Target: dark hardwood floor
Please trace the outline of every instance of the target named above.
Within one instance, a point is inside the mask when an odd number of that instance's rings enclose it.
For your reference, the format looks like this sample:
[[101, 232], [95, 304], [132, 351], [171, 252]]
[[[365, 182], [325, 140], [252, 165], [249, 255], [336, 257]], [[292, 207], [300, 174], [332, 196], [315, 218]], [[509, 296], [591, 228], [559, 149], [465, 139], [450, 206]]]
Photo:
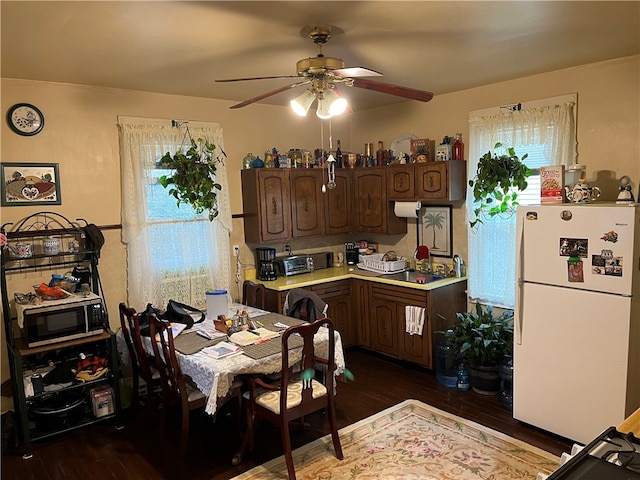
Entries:
[[[119, 479], [204, 479], [217, 480], [228, 479], [281, 454], [280, 436], [278, 431], [265, 423], [258, 424], [256, 450], [237, 467], [232, 467], [230, 461], [240, 442], [232, 407], [219, 410], [215, 423], [212, 418], [201, 411], [192, 412], [188, 454], [184, 461], [176, 456], [177, 434], [171, 439], [162, 441], [158, 437], [158, 424], [159, 412], [149, 412], [143, 408], [135, 411], [125, 410], [125, 429], [116, 430], [113, 424], [103, 423], [76, 430], [51, 441], [34, 443], [34, 456], [25, 461], [18, 452], [3, 452], [1, 473], [3, 480], [52, 479], [84, 480]], [[337, 415], [340, 428], [346, 426], [409, 398], [413, 398], [502, 432], [557, 455], [569, 450], [572, 442], [527, 426], [513, 419], [509, 411], [501, 407], [497, 396], [483, 396], [472, 391], [462, 392], [440, 385], [432, 372], [401, 364], [358, 350], [346, 352], [347, 366], [354, 374], [356, 380], [338, 384]], [[292, 443], [295, 448], [328, 433], [326, 418], [322, 415], [305, 417], [311, 428], [304, 431], [292, 429]]]

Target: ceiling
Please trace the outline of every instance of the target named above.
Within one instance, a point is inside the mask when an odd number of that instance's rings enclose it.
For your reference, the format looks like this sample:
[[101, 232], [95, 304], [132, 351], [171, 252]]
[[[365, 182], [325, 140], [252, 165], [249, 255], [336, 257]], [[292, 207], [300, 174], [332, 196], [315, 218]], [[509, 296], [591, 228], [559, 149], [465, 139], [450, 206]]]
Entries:
[[[438, 95], [544, 72], [640, 53], [640, 1], [492, 1], [409, 1], [296, 1], [282, 2], [260, 1], [68, 1], [1, 1], [1, 77], [80, 84], [230, 100], [236, 103], [295, 82], [291, 78], [218, 83], [213, 80], [257, 76], [295, 75], [296, 61], [317, 55], [316, 47], [305, 33], [310, 25], [330, 25], [334, 31], [324, 50], [325, 55], [344, 59], [346, 66], [362, 66], [384, 73], [375, 80], [433, 92]], [[355, 88], [341, 87], [354, 111], [405, 101], [399, 97]], [[262, 103], [283, 105], [303, 91], [303, 86], [265, 99]]]

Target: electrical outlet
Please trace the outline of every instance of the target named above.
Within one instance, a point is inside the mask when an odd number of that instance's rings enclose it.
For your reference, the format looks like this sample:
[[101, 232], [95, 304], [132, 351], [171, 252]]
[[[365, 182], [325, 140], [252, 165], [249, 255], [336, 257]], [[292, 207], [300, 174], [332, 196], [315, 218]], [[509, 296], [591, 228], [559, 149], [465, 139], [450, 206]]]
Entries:
[[239, 255], [239, 245], [233, 245], [233, 253], [234, 257], [238, 257]]

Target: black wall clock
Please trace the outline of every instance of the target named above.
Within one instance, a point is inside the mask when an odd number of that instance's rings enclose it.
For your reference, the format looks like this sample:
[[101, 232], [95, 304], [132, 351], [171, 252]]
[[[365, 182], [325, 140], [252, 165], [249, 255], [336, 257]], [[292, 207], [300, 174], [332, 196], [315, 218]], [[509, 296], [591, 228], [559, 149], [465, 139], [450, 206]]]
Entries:
[[44, 116], [38, 108], [28, 103], [19, 103], [14, 105], [8, 110], [7, 117], [7, 121], [10, 128], [16, 133], [25, 136], [32, 136], [41, 132], [44, 126]]

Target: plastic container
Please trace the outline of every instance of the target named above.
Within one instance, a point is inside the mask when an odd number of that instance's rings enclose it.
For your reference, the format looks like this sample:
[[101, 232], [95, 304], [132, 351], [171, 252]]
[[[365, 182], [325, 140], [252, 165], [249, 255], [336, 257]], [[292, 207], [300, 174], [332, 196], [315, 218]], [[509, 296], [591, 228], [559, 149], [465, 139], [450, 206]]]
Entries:
[[438, 382], [444, 386], [453, 388], [457, 387], [458, 371], [457, 353], [449, 341], [444, 340], [439, 342], [436, 347], [436, 377]]
[[499, 366], [499, 373], [501, 381], [501, 385], [499, 397], [500, 397], [500, 402], [503, 407], [509, 410], [513, 410], [513, 361], [512, 357], [506, 357], [501, 362]]
[[219, 315], [228, 315], [228, 305], [229, 307], [228, 292], [225, 290], [216, 290], [212, 291], [206, 291], [207, 318], [212, 319], [217, 319]]

